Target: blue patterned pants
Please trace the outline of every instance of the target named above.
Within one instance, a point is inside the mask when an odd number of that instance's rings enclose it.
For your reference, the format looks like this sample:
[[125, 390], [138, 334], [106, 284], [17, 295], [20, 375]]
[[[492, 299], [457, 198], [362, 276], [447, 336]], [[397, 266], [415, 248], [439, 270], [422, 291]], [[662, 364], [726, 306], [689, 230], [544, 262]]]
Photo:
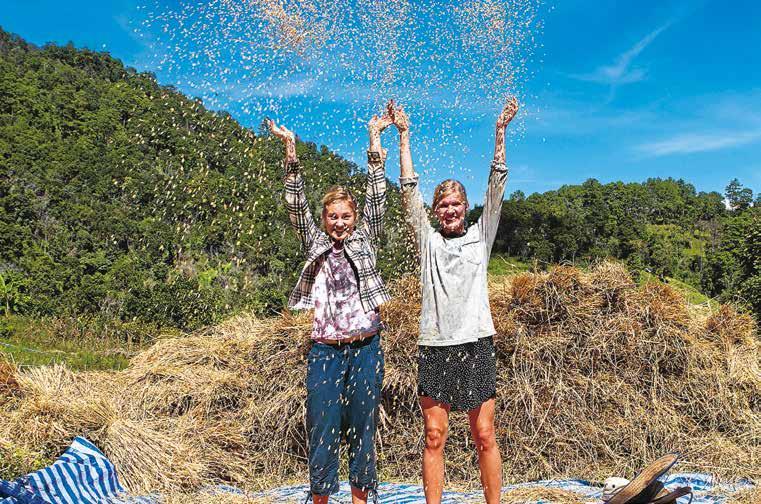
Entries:
[[309, 467], [311, 492], [316, 495], [329, 495], [338, 491], [339, 447], [343, 438], [347, 442], [348, 448], [350, 484], [360, 490], [376, 489], [377, 485], [375, 439], [384, 370], [384, 357], [380, 342], [380, 333], [362, 340], [338, 345], [314, 343], [307, 358], [307, 424], [309, 444]]

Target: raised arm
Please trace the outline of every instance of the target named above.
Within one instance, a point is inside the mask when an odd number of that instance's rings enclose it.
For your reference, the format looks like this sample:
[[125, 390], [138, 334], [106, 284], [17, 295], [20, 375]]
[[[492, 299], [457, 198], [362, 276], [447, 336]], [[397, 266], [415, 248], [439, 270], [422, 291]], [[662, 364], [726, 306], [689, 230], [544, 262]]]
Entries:
[[381, 145], [381, 134], [391, 123], [391, 118], [387, 112], [380, 117], [375, 114], [368, 124], [370, 143], [367, 154], [368, 158], [368, 171], [365, 203], [362, 213], [362, 220], [360, 224], [369, 235], [377, 247], [383, 231], [383, 220], [386, 208], [386, 183], [385, 170], [386, 152]]
[[398, 131], [400, 136], [399, 144], [400, 148], [400, 183], [403, 207], [405, 212], [405, 220], [413, 232], [419, 254], [422, 250], [425, 245], [432, 230], [419, 188], [419, 177], [414, 170], [411, 156], [409, 119], [402, 107], [395, 108], [393, 102], [389, 106], [389, 112]]
[[285, 193], [286, 205], [290, 221], [297, 233], [301, 242], [303, 250], [307, 251], [320, 231], [314, 220], [306, 198], [303, 179], [301, 175], [300, 164], [296, 153], [295, 134], [283, 126], [277, 127], [272, 120], [266, 119], [271, 133], [282, 140], [285, 146], [285, 157], [284, 161], [285, 173]]
[[505, 129], [515, 115], [518, 109], [518, 101], [513, 97], [509, 97], [496, 122], [494, 156], [491, 167], [486, 195], [484, 201], [484, 206], [482, 214], [478, 222], [482, 238], [485, 242], [487, 254], [489, 254], [495, 239], [498, 227], [508, 172], [505, 162]]

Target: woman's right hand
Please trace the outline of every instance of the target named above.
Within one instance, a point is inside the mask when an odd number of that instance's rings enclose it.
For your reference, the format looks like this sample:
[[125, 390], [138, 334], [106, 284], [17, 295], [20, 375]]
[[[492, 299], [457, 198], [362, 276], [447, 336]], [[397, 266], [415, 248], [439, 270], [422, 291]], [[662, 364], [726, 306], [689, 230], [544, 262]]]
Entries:
[[296, 161], [295, 134], [284, 126], [277, 126], [274, 121], [270, 119], [265, 119], [271, 133], [272, 134], [280, 139], [284, 144], [286, 148], [286, 161], [289, 162]]
[[278, 127], [272, 119], [266, 119], [267, 124], [271, 133], [282, 140], [286, 144], [290, 142], [295, 143], [295, 137], [294, 133], [289, 130], [284, 126]]
[[388, 113], [397, 129], [401, 135], [407, 133], [410, 125], [409, 118], [404, 110], [401, 106], [397, 107], [392, 99], [388, 105]]

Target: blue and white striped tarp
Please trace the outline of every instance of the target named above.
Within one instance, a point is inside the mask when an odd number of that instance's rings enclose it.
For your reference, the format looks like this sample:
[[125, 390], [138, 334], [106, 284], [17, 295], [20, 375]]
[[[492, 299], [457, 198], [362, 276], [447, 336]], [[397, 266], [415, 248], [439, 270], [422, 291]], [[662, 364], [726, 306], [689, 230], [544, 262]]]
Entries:
[[[76, 437], [72, 444], [52, 465], [11, 482], [0, 481], [0, 504], [106, 504], [127, 502], [121, 498], [127, 495], [118, 480], [116, 470], [114, 466], [97, 447], [82, 437]], [[149, 503], [154, 501], [147, 498], [127, 498], [130, 503]]]
[[[696, 492], [692, 504], [725, 504], [732, 493], [753, 486], [748, 481], [734, 484], [724, 484], [716, 482], [709, 474], [682, 473], [669, 476], [663, 480], [667, 488], [673, 489], [679, 486], [689, 485]], [[503, 489], [507, 491], [517, 488], [535, 487], [567, 490], [576, 493], [582, 501], [597, 504], [601, 503], [602, 488], [582, 480], [546, 480], [507, 486]], [[383, 483], [379, 485], [378, 491], [380, 504], [425, 504], [425, 499], [421, 485]], [[272, 498], [274, 502], [303, 503], [306, 497], [307, 485], [284, 487], [265, 492], [255, 494], [255, 496]], [[472, 492], [445, 492], [441, 504], [471, 504], [483, 502], [483, 495], [481, 491]], [[351, 504], [351, 492], [347, 482], [343, 482], [338, 493], [331, 496], [330, 504]], [[689, 500], [689, 496], [678, 500], [679, 504], [686, 504]], [[539, 500], [532, 504], [548, 504], [548, 501]]]
[[[117, 477], [116, 469], [100, 450], [84, 438], [78, 437], [60, 458], [51, 466], [18, 479], [13, 482], [0, 481], [0, 504], [156, 504], [161, 501], [160, 496], [133, 497], [126, 494]], [[731, 484], [717, 482], [710, 475], [694, 473], [683, 473], [670, 475], [662, 481], [669, 488], [690, 485], [696, 493], [692, 504], [725, 504], [732, 493], [753, 486], [748, 481]], [[576, 493], [583, 501], [597, 504], [601, 502], [601, 487], [582, 480], [546, 480], [505, 486], [505, 492], [515, 488], [535, 487], [568, 490]], [[378, 490], [380, 504], [425, 504], [425, 499], [421, 485], [381, 483]], [[305, 502], [307, 485], [283, 487], [250, 495], [254, 497], [270, 497], [275, 502]], [[484, 501], [481, 492], [450, 492], [444, 492], [442, 504], [470, 504]], [[351, 502], [351, 492], [347, 482], [343, 482], [338, 493], [331, 497], [330, 504], [347, 504]], [[247, 495], [241, 490], [226, 485], [207, 488], [207, 493], [228, 493]], [[682, 498], [678, 504], [686, 504], [689, 498]], [[537, 500], [534, 504], [548, 504]]]

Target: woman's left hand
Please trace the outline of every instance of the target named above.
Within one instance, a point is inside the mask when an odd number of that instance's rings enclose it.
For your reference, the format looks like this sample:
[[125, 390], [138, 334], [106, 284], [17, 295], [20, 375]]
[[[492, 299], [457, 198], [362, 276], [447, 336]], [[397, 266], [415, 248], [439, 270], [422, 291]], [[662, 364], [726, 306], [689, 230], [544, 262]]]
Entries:
[[497, 120], [496, 127], [499, 128], [504, 128], [509, 124], [516, 114], [519, 108], [518, 102], [515, 97], [512, 96], [508, 98], [506, 103], [500, 115]]
[[277, 137], [287, 145], [287, 144], [291, 143], [295, 144], [295, 136], [293, 132], [289, 130], [284, 126], [278, 127], [272, 119], [265, 119], [270, 132]]
[[380, 116], [374, 114], [368, 124], [368, 128], [370, 137], [370, 150], [384, 152], [381, 146], [380, 135], [393, 121], [387, 111]]
[[380, 117], [374, 114], [369, 122], [368, 127], [371, 138], [374, 137], [380, 138], [380, 134], [393, 122], [391, 117], [386, 110]]

